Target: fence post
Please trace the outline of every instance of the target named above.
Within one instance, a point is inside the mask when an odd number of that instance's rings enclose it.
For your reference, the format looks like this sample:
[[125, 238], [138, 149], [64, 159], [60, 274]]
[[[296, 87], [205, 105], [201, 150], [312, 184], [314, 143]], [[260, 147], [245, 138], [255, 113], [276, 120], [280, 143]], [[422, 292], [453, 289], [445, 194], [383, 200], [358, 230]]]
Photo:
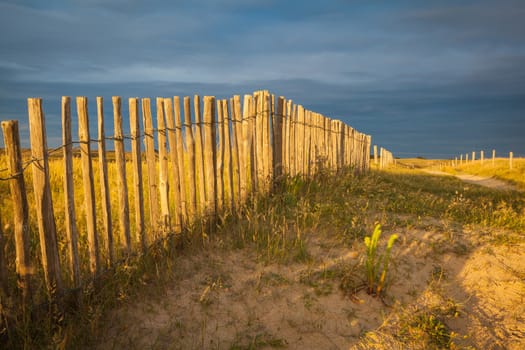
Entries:
[[371, 135], [367, 135], [366, 140], [366, 145], [365, 149], [366, 151], [366, 169], [367, 171], [370, 170], [370, 149], [372, 138], [372, 136]]
[[291, 176], [290, 161], [290, 142], [291, 138], [290, 131], [290, 124], [292, 104], [292, 100], [285, 100], [285, 107], [284, 113], [286, 113], [283, 119], [283, 123], [284, 123], [282, 136], [283, 154], [283, 172]]
[[[231, 119], [228, 107], [228, 100], [222, 100], [223, 119], [224, 151], [224, 159], [223, 163], [224, 171], [224, 177], [225, 181], [223, 184], [224, 199], [223, 199], [225, 207], [229, 208], [230, 210], [234, 210], [234, 183], [233, 178], [232, 155], [232, 146], [230, 128], [230, 119]], [[228, 204], [226, 206], [226, 200], [228, 200]]]
[[217, 115], [218, 143], [217, 148], [217, 152], [215, 164], [216, 168], [216, 185], [217, 201], [216, 205], [218, 211], [222, 211], [224, 202], [224, 167], [225, 147], [224, 124], [224, 118], [222, 100], [218, 99], [220, 100], [216, 100]]
[[100, 180], [101, 202], [103, 221], [105, 232], [105, 246], [107, 253], [107, 264], [111, 267], [114, 263], [114, 253], [113, 232], [113, 228], [111, 214], [111, 204], [109, 190], [108, 172], [107, 168], [106, 149], [104, 124], [103, 97], [97, 97], [98, 130], [98, 150], [99, 164]]
[[198, 185], [199, 211], [201, 215], [205, 212], [206, 201], [205, 178], [204, 165], [203, 142], [203, 130], [201, 108], [200, 96], [195, 94], [194, 99], [195, 123], [195, 142], [196, 174], [196, 178], [198, 181]]
[[179, 167], [177, 149], [177, 143], [176, 139], [173, 106], [171, 98], [164, 98], [164, 112], [166, 120], [167, 131], [169, 146], [169, 155], [172, 165], [171, 174], [173, 199], [175, 204], [175, 224], [177, 232], [181, 232], [182, 228], [182, 207], [180, 187], [181, 188], [179, 172], [180, 171]]
[[260, 92], [254, 92], [253, 102], [254, 114], [254, 152], [253, 152], [256, 176], [255, 187], [257, 193], [260, 193], [263, 185], [264, 171], [264, 162], [263, 141], [263, 116], [261, 112], [263, 108], [263, 103]]
[[289, 119], [289, 125], [290, 123], [289, 130], [289, 157], [290, 175], [294, 177], [297, 173], [296, 158], [297, 160], [297, 145], [296, 141], [297, 127], [297, 105], [292, 103], [291, 109], [291, 113]]
[[177, 151], [178, 169], [180, 189], [181, 210], [181, 214], [182, 222], [186, 223], [188, 219], [187, 203], [186, 196], [186, 187], [185, 156], [182, 133], [182, 126], [180, 104], [180, 97], [175, 95], [173, 99], [175, 122], [176, 145]]
[[258, 115], [258, 100], [255, 94], [250, 99], [250, 136], [251, 140], [250, 159], [250, 168], [252, 179], [252, 188], [251, 190], [253, 194], [257, 194], [260, 187], [259, 174], [259, 164], [262, 154], [259, 154], [260, 150], [259, 144], [258, 129], [259, 131], [258, 125], [260, 118]]
[[138, 240], [143, 253], [145, 252], [147, 245], [144, 226], [144, 205], [143, 194], [142, 171], [142, 162], [140, 140], [140, 126], [139, 119], [138, 98], [128, 98], [129, 107], [130, 125], [131, 139], [132, 157], [133, 173], [135, 217], [136, 227], [135, 226], [136, 238]]
[[76, 223], [76, 215], [74, 201], [73, 161], [72, 148], [71, 121], [71, 98], [64, 96], [62, 99], [62, 141], [63, 145], [64, 177], [64, 208], [65, 224], [68, 246], [69, 268], [74, 289], [80, 287], [80, 272], [78, 246], [78, 233]]
[[[344, 160], [345, 158], [345, 124], [341, 121], [339, 121], [337, 127], [338, 125], [338, 131], [339, 147], [340, 149], [338, 163], [339, 161], [339, 169], [342, 170], [345, 164]], [[364, 149], [364, 144], [362, 148]]]
[[121, 98], [117, 96], [113, 96], [112, 98], [114, 117], [114, 139], [115, 157], [117, 169], [117, 181], [119, 209], [119, 218], [121, 239], [121, 243], [124, 247], [127, 254], [131, 253], [131, 244], [130, 231], [129, 214], [128, 191], [126, 176], [126, 168], [125, 149], [124, 144], [122, 123], [121, 102]]
[[[237, 165], [235, 166], [232, 175], [234, 178], [234, 190], [231, 191], [235, 199], [234, 202], [234, 210], [242, 205], [242, 188], [244, 180], [245, 171], [243, 168], [243, 156], [242, 123], [240, 96], [236, 95], [230, 99], [230, 106], [232, 118], [233, 147], [232, 162]], [[235, 190], [237, 191], [237, 195], [235, 195]]]
[[[157, 184], [156, 167], [155, 150], [154, 133], [151, 110], [151, 103], [149, 98], [142, 98], [142, 114], [144, 129], [144, 139], [147, 169], [149, 208], [151, 231], [155, 232], [159, 223], [158, 208], [158, 195], [157, 193], [158, 189]], [[153, 240], [157, 238], [155, 233]]]
[[184, 106], [184, 117], [185, 133], [186, 149], [188, 157], [188, 180], [189, 198], [188, 215], [191, 222], [195, 219], [195, 214], [197, 210], [196, 203], [196, 187], [197, 183], [195, 177], [195, 143], [193, 135], [191, 114], [190, 97], [186, 96], [183, 100]]
[[512, 171], [513, 167], [513, 152], [510, 152], [509, 155], [509, 169], [511, 169]]
[[335, 171], [339, 170], [338, 169], [338, 153], [339, 149], [337, 135], [338, 137], [337, 130], [337, 120], [331, 120], [331, 124], [330, 128], [331, 132], [332, 152], [332, 169]]
[[274, 144], [273, 140], [274, 134], [275, 114], [276, 110], [275, 95], [268, 92], [270, 91], [265, 91], [268, 95], [268, 99], [270, 107], [269, 112], [269, 122], [270, 124], [268, 130], [269, 155], [268, 171], [269, 171], [268, 181], [269, 189], [271, 188], [271, 182], [274, 178], [274, 166], [273, 168], [274, 161], [273, 156], [274, 158]]
[[484, 151], [482, 151], [484, 150], [480, 151], [480, 159], [482, 166], [484, 162]]
[[298, 167], [298, 174], [300, 173], [303, 178], [306, 174], [305, 173], [305, 166], [304, 168], [305, 162], [305, 111], [302, 105], [298, 105], [298, 111], [297, 130], [296, 137], [298, 157], [297, 161]]
[[244, 95], [242, 123], [242, 158], [240, 171], [241, 177], [241, 202], [243, 205], [247, 198], [247, 193], [252, 190], [253, 176], [251, 169], [252, 165], [251, 160], [252, 135], [251, 128], [251, 95]]
[[[24, 305], [29, 305], [32, 299], [31, 280], [31, 276], [33, 269], [31, 266], [29, 247], [30, 248], [28, 203], [23, 173], [21, 151], [18, 127], [18, 121], [14, 120], [4, 121], [1, 124], [4, 136], [4, 142], [8, 163], [8, 168], [11, 179], [9, 183], [13, 207], [14, 232], [16, 257], [16, 268], [18, 285], [22, 292], [22, 297]], [[3, 242], [0, 246], [3, 255]], [[0, 230], [3, 229], [0, 222]]]
[[277, 102], [277, 109], [274, 120], [273, 131], [274, 153], [273, 160], [274, 178], [278, 180], [280, 179], [283, 173], [283, 136], [282, 138], [283, 130], [283, 119], [285, 103], [284, 97], [280, 96]]
[[331, 169], [331, 137], [330, 124], [331, 126], [330, 119], [327, 117], [323, 117], [323, 130], [324, 158], [324, 165], [327, 171]]
[[303, 164], [304, 174], [307, 179], [311, 176], [311, 168], [310, 170], [311, 162], [311, 111], [305, 109], [304, 120], [304, 155]]
[[271, 166], [272, 146], [270, 142], [271, 105], [271, 97], [267, 91], [261, 91], [259, 97], [262, 101], [261, 111], [262, 127], [262, 142], [263, 164], [262, 168], [263, 182], [263, 186], [262, 188], [265, 193], [267, 193], [269, 189], [269, 184], [272, 174], [273, 170]]
[[206, 193], [206, 207], [208, 214], [215, 216], [217, 212], [216, 171], [215, 165], [216, 155], [216, 151], [215, 110], [215, 97], [209, 96], [204, 96], [204, 148]]
[[168, 161], [166, 139], [166, 131], [164, 111], [164, 99], [159, 97], [156, 98], [157, 120], [158, 137], [159, 157], [159, 184], [162, 224], [164, 233], [166, 233], [167, 229], [171, 226], [170, 221], [169, 200]]
[[31, 148], [33, 160], [32, 164], [33, 182], [33, 186], [34, 190], [42, 260], [47, 289], [51, 300], [55, 302], [62, 291], [62, 285], [61, 272], [59, 262], [56, 232], [56, 225], [54, 219], [54, 213], [50, 187], [46, 132], [44, 115], [40, 98], [28, 98], [29, 121]]
[[79, 134], [82, 168], [84, 191], [84, 200], [87, 229], [87, 233], [89, 249], [90, 265], [90, 270], [94, 278], [99, 274], [99, 262], [98, 239], [96, 229], [96, 210], [93, 179], [93, 174], [91, 158], [90, 138], [87, 99], [86, 97], [77, 97], [76, 101], [77, 105], [77, 110], [79, 122]]
[[495, 152], [495, 150], [492, 150], [492, 167], [496, 166], [495, 165], [496, 150]]

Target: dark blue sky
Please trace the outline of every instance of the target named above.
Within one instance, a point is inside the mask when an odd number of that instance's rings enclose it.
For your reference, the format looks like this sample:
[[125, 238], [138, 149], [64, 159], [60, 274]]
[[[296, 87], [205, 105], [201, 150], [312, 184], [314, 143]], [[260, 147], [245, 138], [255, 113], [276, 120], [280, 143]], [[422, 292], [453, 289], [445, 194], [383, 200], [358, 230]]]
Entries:
[[[510, 151], [525, 157], [525, 1], [359, 1], [195, 0], [189, 1], [147, 0], [0, 0], [0, 119], [19, 119], [22, 124], [22, 136], [27, 136], [26, 98], [32, 96], [44, 98], [50, 146], [57, 145], [60, 135], [60, 96], [86, 95], [93, 102], [98, 95], [106, 97], [109, 131], [111, 120], [110, 99], [112, 95], [148, 97], [197, 94], [223, 97], [265, 89], [292, 99], [310, 109], [330, 117], [340, 119], [373, 137], [373, 143], [386, 147], [399, 156], [449, 157], [474, 150], [497, 150], [500, 155]], [[91, 103], [90, 110], [92, 117], [96, 110]]]

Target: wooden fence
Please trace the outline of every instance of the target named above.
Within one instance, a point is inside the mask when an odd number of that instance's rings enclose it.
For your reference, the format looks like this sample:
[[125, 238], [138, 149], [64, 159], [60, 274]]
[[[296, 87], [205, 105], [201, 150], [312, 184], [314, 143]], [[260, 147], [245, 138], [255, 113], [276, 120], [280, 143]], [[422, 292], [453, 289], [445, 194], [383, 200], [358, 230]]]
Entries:
[[[460, 154], [460, 156], [454, 158], [451, 163], [451, 167], [456, 167], [460, 165], [478, 162], [482, 165], [487, 161], [483, 150], [480, 150], [478, 159], [476, 156], [476, 152], [474, 150], [471, 155], [469, 160], [469, 153], [464, 154]], [[513, 161], [514, 155], [512, 151], [510, 151], [508, 157], [509, 165], [509, 169], [512, 170], [513, 168]], [[491, 163], [493, 167], [495, 166], [496, 154], [496, 150], [492, 150]]]
[[390, 165], [391, 164], [395, 164], [395, 159], [392, 153], [386, 149], [382, 147], [379, 147], [379, 155], [378, 152], [378, 146], [374, 144], [373, 149], [373, 155], [374, 165], [378, 167], [379, 169], [383, 169]]
[[[340, 121], [330, 119], [283, 98], [272, 95], [267, 91], [257, 91], [252, 95], [234, 96], [228, 100], [217, 100], [212, 96], [193, 97], [193, 110], [190, 97], [157, 98], [154, 112], [149, 98], [129, 98], [130, 134], [124, 134], [123, 127], [122, 102], [120, 97], [112, 97], [114, 127], [113, 136], [107, 137], [104, 124], [106, 117], [101, 96], [97, 98], [98, 138], [93, 139], [87, 97], [77, 97], [78, 140], [73, 141], [71, 130], [71, 97], [62, 97], [62, 146], [51, 151], [47, 146], [45, 121], [41, 98], [28, 98], [31, 156], [23, 160], [17, 121], [2, 121], [7, 167], [0, 177], [9, 183], [9, 193], [1, 193], [0, 201], [11, 208], [12, 213], [0, 219], [0, 282], [4, 295], [22, 295], [24, 304], [35, 303], [36, 294], [55, 300], [66, 290], [77, 289], [130, 254], [144, 252], [149, 245], [171, 234], [183, 231], [204, 218], [213, 224], [217, 214], [242, 213], [243, 206], [251, 199], [270, 192], [274, 183], [284, 176], [312, 177], [322, 170], [336, 171], [350, 167], [361, 173], [369, 169], [371, 137], [357, 131]], [[5, 254], [4, 245], [11, 240], [17, 254]], [[108, 152], [106, 142], [114, 142], [114, 152]], [[28, 205], [28, 195], [35, 201], [33, 206]], [[62, 177], [61, 185], [56, 184], [56, 176]], [[8, 280], [17, 279], [16, 289]], [[40, 255], [33, 251], [35, 246], [39, 247]], [[26, 170], [30, 164], [32, 171], [29, 175]], [[51, 186], [50, 171], [55, 182]], [[34, 189], [31, 195], [25, 187]], [[32, 177], [32, 185], [25, 180]], [[38, 240], [32, 237], [38, 231]], [[129, 142], [132, 149], [125, 150]]]

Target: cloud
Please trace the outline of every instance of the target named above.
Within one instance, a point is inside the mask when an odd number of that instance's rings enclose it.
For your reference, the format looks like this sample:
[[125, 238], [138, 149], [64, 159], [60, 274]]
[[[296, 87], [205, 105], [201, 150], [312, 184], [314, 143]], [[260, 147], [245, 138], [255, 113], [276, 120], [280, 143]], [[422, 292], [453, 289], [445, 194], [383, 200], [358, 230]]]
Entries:
[[496, 49], [518, 45], [523, 45], [525, 41], [523, 34], [525, 30], [525, 23], [522, 19], [525, 15], [525, 8], [522, 2], [515, 0], [511, 1], [470, 1], [445, 5], [441, 2], [429, 8], [419, 9], [409, 12], [401, 18], [408, 28], [416, 30], [424, 28], [424, 35], [430, 34], [433, 38], [458, 48], [465, 44], [470, 48], [478, 46], [479, 49]]
[[[455, 129], [476, 118], [481, 126], [470, 136], [488, 140], [489, 130], [497, 130], [500, 138], [525, 146], [514, 135], [515, 129], [525, 131], [524, 121], [515, 116], [523, 115], [525, 95], [525, 21], [525, 6], [519, 1], [411, 2], [366, 2], [337, 0], [324, 2], [213, 0], [194, 1], [82, 0], [69, 1], [4, 1], [0, 6], [0, 113], [18, 116], [25, 108], [25, 97], [34, 95], [50, 98], [50, 117], [56, 116], [59, 97], [63, 95], [83, 95], [164, 96], [200, 93], [223, 96], [265, 88], [293, 99], [309, 108], [346, 121], [371, 134], [390, 148], [427, 141], [428, 148], [443, 148], [437, 136], [448, 135], [459, 137]], [[404, 130], [414, 138], [412, 142], [398, 135]], [[494, 126], [489, 121], [499, 119], [501, 127]]]

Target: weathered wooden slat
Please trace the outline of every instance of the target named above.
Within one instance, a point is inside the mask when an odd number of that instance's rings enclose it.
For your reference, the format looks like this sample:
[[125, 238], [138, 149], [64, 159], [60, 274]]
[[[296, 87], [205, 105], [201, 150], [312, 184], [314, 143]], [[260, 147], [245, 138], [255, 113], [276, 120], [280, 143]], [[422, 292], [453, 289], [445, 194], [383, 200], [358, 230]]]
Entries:
[[62, 286], [61, 271], [59, 261], [54, 213], [50, 187], [48, 158], [47, 149], [47, 141], [44, 114], [42, 108], [42, 102], [40, 98], [29, 98], [28, 103], [30, 134], [31, 151], [33, 159], [32, 166], [33, 189], [34, 189], [38, 225], [43, 268], [47, 289], [51, 300], [55, 301], [62, 292]]
[[343, 122], [339, 121], [338, 129], [339, 135], [338, 135], [340, 144], [339, 165], [339, 170], [343, 170], [345, 163], [345, 155], [346, 157], [345, 150], [346, 145], [345, 140], [345, 125]]
[[86, 225], [88, 241], [88, 247], [90, 262], [90, 270], [93, 276], [98, 276], [100, 268], [99, 260], [98, 237], [96, 227], [96, 209], [94, 187], [94, 181], [91, 157], [89, 122], [87, 101], [87, 97], [77, 97], [76, 99], [79, 124], [79, 135], [81, 156], [83, 185], [84, 189], [84, 200], [86, 220]]
[[228, 107], [228, 100], [222, 100], [223, 120], [223, 125], [224, 147], [223, 158], [224, 174], [223, 178], [224, 180], [223, 185], [224, 199], [223, 199], [225, 208], [233, 211], [234, 205], [234, 183], [233, 178], [232, 155], [231, 139], [230, 126], [230, 122], [231, 118]]
[[[18, 283], [18, 287], [21, 289], [24, 305], [29, 305], [32, 299], [31, 278], [33, 269], [31, 265], [29, 227], [28, 223], [29, 217], [27, 197], [22, 165], [22, 160], [18, 125], [18, 121], [14, 120], [1, 122], [4, 138], [4, 142], [7, 158], [7, 165], [10, 176], [9, 184], [13, 207], [14, 236], [15, 240], [16, 264], [16, 268]], [[5, 281], [5, 288], [7, 291], [7, 281]], [[0, 230], [3, 228], [0, 222]], [[2, 243], [0, 250], [4, 247]]]
[[160, 97], [156, 98], [157, 120], [158, 137], [159, 157], [159, 187], [161, 210], [161, 223], [164, 233], [166, 233], [171, 224], [170, 222], [169, 199], [169, 181], [168, 170], [167, 139], [164, 111], [164, 99]]
[[125, 150], [123, 134], [121, 103], [121, 98], [117, 96], [113, 96], [112, 98], [114, 117], [114, 141], [115, 155], [117, 170], [117, 186], [118, 194], [119, 212], [118, 212], [121, 240], [121, 244], [124, 248], [127, 254], [131, 253], [131, 244], [130, 229], [129, 214], [128, 191], [126, 176], [126, 167]]
[[62, 99], [62, 135], [64, 171], [64, 210], [66, 234], [67, 238], [68, 254], [69, 269], [71, 281], [74, 288], [80, 287], [80, 274], [78, 244], [78, 233], [76, 223], [76, 215], [74, 199], [75, 197], [74, 191], [73, 170], [72, 138], [71, 129], [71, 98], [64, 96]]
[[144, 128], [145, 148], [147, 172], [148, 194], [149, 203], [150, 231], [153, 235], [152, 239], [156, 240], [156, 232], [158, 231], [159, 219], [158, 194], [156, 162], [155, 147], [155, 141], [153, 125], [151, 109], [151, 102], [149, 98], [142, 98], [142, 116]]
[[283, 130], [284, 111], [285, 105], [285, 101], [284, 97], [280, 96], [277, 102], [277, 108], [276, 113], [274, 118], [273, 129], [273, 135], [274, 151], [273, 162], [274, 176], [277, 180], [282, 176], [283, 172], [283, 136], [282, 138]]
[[215, 97], [209, 96], [205, 96], [204, 99], [204, 147], [206, 191], [206, 205], [207, 213], [213, 215], [217, 213], [216, 207], [217, 203], [216, 180], [216, 167], [215, 169], [216, 149], [215, 112]]
[[258, 166], [257, 143], [256, 130], [257, 108], [257, 102], [254, 97], [250, 96], [249, 101], [249, 118], [250, 147], [249, 158], [251, 181], [251, 194], [254, 195], [257, 193], [258, 185]]
[[217, 116], [218, 141], [217, 150], [217, 155], [215, 164], [216, 166], [216, 193], [217, 201], [216, 205], [219, 212], [223, 211], [224, 201], [224, 158], [225, 154], [224, 125], [224, 120], [222, 100], [216, 100]]
[[242, 131], [242, 152], [241, 156], [242, 160], [240, 163], [241, 194], [240, 196], [241, 200], [241, 204], [244, 204], [247, 198], [248, 192], [251, 191], [253, 178], [250, 171], [251, 167], [250, 159], [251, 149], [251, 137], [252, 135], [250, 127], [251, 95], [244, 95], [243, 109], [242, 124], [241, 123]]
[[290, 122], [290, 145], [289, 149], [290, 165], [290, 175], [294, 177], [297, 173], [297, 168], [296, 164], [297, 160], [297, 143], [296, 139], [297, 129], [297, 105], [293, 103], [291, 107]]
[[298, 108], [297, 131], [296, 135], [297, 149], [297, 162], [298, 174], [304, 177], [305, 175], [305, 116], [305, 111], [302, 105], [299, 105]]
[[107, 257], [107, 266], [112, 267], [115, 260], [114, 256], [113, 225], [111, 215], [111, 202], [110, 198], [108, 174], [107, 163], [106, 150], [105, 133], [104, 120], [103, 97], [97, 97], [98, 134], [98, 156], [100, 179], [101, 206], [105, 238], [104, 240]]
[[263, 159], [262, 170], [263, 190], [266, 194], [268, 192], [273, 170], [271, 165], [272, 145], [270, 141], [271, 135], [270, 136], [271, 125], [270, 127], [271, 119], [271, 97], [267, 91], [263, 91], [260, 93], [260, 97], [262, 100], [261, 112], [262, 122], [262, 149]]
[[188, 182], [188, 212], [189, 220], [192, 221], [195, 219], [195, 215], [197, 211], [197, 207], [196, 188], [197, 184], [195, 176], [195, 141], [193, 136], [192, 119], [191, 114], [190, 97], [186, 96], [184, 99], [184, 114], [185, 136], [187, 156]]
[[254, 130], [256, 143], [254, 156], [256, 165], [256, 190], [259, 194], [264, 191], [264, 183], [265, 171], [264, 167], [265, 161], [265, 153], [263, 149], [264, 145], [264, 134], [263, 130], [264, 126], [264, 118], [263, 113], [264, 103], [261, 91], [259, 91], [254, 94], [255, 118], [255, 128]]
[[[232, 195], [233, 205], [232, 209], [239, 208], [241, 204], [241, 184], [244, 180], [245, 172], [243, 169], [242, 147], [243, 147], [241, 122], [242, 122], [241, 112], [240, 95], [236, 95], [230, 99], [231, 121], [233, 141], [232, 146], [232, 170], [233, 186]], [[242, 173], [242, 179], [241, 176], [241, 171]]]
[[324, 130], [325, 144], [326, 148], [325, 149], [326, 154], [325, 155], [326, 159], [325, 163], [326, 167], [329, 171], [331, 168], [331, 155], [332, 151], [331, 136], [331, 131], [330, 127], [331, 125], [330, 118], [326, 117], [325, 119], [324, 117]]
[[164, 110], [166, 121], [167, 131], [169, 146], [169, 158], [172, 166], [171, 173], [171, 183], [170, 187], [175, 207], [174, 222], [176, 232], [181, 232], [182, 228], [182, 210], [180, 188], [180, 181], [178, 160], [176, 135], [175, 132], [175, 123], [174, 119], [173, 106], [171, 98], [164, 98]]
[[187, 203], [186, 194], [187, 190], [185, 164], [185, 155], [183, 142], [182, 129], [181, 115], [180, 106], [180, 97], [176, 95], [173, 99], [174, 106], [175, 124], [176, 144], [178, 165], [178, 169], [180, 189], [181, 211], [181, 219], [183, 223], [186, 223], [188, 219]]
[[202, 215], [205, 211], [206, 201], [205, 178], [204, 164], [203, 143], [203, 136], [204, 128], [202, 123], [201, 106], [200, 98], [197, 94], [194, 97], [195, 125], [195, 159], [196, 161], [195, 174], [198, 186], [197, 190], [198, 196], [198, 205], [199, 211]]
[[366, 155], [365, 163], [366, 165], [365, 170], [368, 171], [370, 170], [370, 148], [372, 140], [372, 137], [369, 135], [367, 135], [367, 137], [365, 149], [365, 157]]
[[288, 99], [287, 103], [287, 107], [286, 130], [286, 134], [284, 138], [285, 140], [286, 166], [286, 170], [289, 175], [292, 175], [292, 161], [291, 156], [293, 144], [292, 126], [293, 110], [293, 101]]
[[129, 98], [128, 102], [129, 104], [130, 125], [131, 139], [133, 174], [134, 202], [135, 212], [135, 230], [137, 239], [143, 252], [145, 252], [147, 244], [144, 223], [144, 204], [143, 193], [142, 170], [142, 162], [141, 151], [139, 113], [138, 102], [138, 98]]
[[303, 162], [304, 162], [303, 166], [306, 178], [311, 176], [311, 121], [310, 119], [311, 113], [309, 110], [305, 110], [304, 129], [305, 129], [304, 146], [304, 157]]

